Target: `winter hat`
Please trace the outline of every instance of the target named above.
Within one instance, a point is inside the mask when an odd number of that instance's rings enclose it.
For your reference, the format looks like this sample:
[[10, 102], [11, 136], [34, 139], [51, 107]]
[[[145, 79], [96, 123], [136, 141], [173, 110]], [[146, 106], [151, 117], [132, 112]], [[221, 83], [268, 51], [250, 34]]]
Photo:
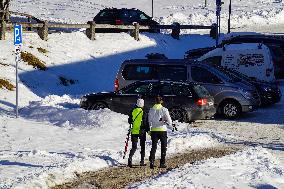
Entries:
[[137, 106], [142, 108], [143, 106], [144, 108], [144, 100], [140, 98], [138, 99], [137, 100], [136, 106], [137, 104]]

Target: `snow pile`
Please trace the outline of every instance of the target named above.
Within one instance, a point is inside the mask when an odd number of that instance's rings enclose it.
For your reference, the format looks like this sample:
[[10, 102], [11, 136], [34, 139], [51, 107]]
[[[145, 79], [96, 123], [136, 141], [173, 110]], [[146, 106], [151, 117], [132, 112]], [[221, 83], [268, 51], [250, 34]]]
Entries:
[[[80, 100], [78, 99], [73, 99], [67, 95], [63, 95], [62, 97], [55, 95], [51, 95], [44, 98], [43, 100], [30, 102], [30, 105], [21, 109], [20, 114], [25, 118], [34, 120], [40, 122], [48, 122], [54, 125], [68, 127], [80, 127], [84, 128], [103, 127], [108, 127], [111, 125], [117, 124], [118, 125], [126, 123], [122, 121], [127, 119], [127, 116], [113, 112], [108, 109], [94, 110], [90, 111], [79, 108], [79, 104]], [[115, 119], [119, 117], [122, 119]]]
[[178, 169], [173, 170], [164, 175], [161, 175], [133, 185], [130, 187], [141, 188], [175, 188], [248, 188], [252, 187], [258, 188], [262, 187], [277, 188], [284, 188], [284, 166], [280, 164], [276, 158], [267, 150], [262, 148], [249, 148], [249, 149], [217, 159], [214, 158], [196, 163], [192, 165], [188, 164]]

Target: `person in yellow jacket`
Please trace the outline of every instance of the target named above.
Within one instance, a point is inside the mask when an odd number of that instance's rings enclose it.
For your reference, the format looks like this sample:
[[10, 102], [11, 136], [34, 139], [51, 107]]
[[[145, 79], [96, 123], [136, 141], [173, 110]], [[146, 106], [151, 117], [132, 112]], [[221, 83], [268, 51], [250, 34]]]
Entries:
[[155, 105], [149, 110], [148, 117], [149, 124], [152, 143], [152, 147], [150, 153], [149, 162], [150, 160], [150, 168], [152, 169], [154, 168], [155, 154], [156, 153], [158, 140], [160, 140], [161, 144], [161, 153], [160, 168], [166, 168], [165, 160], [166, 156], [167, 146], [167, 126], [173, 127], [172, 126], [172, 120], [169, 113], [168, 109], [162, 106], [163, 101], [161, 96], [157, 96], [155, 99]]
[[140, 144], [141, 150], [140, 155], [141, 153], [141, 159], [140, 164], [141, 166], [145, 166], [144, 162], [145, 152], [146, 133], [149, 131], [149, 125], [148, 127], [147, 117], [143, 109], [144, 105], [144, 101], [142, 98], [138, 98], [135, 106], [130, 112], [128, 121], [132, 126], [131, 135], [132, 147], [129, 154], [128, 162], [128, 166], [131, 167], [132, 167], [132, 158], [137, 148], [138, 139], [140, 139]]

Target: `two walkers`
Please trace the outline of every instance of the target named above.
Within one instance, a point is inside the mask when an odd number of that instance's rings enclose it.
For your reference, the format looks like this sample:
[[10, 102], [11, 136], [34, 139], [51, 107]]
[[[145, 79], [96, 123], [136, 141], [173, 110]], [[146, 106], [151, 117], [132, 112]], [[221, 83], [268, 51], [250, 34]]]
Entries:
[[148, 117], [144, 112], [143, 110], [144, 104], [144, 99], [138, 99], [136, 105], [129, 116], [128, 122], [133, 125], [131, 134], [132, 148], [130, 151], [128, 162], [128, 166], [132, 168], [132, 158], [137, 148], [138, 138], [140, 138], [141, 153], [141, 157], [140, 166], [144, 166], [145, 149], [146, 135], [147, 131], [151, 136], [152, 143], [152, 147], [150, 153], [149, 162], [150, 160], [150, 168], [153, 169], [154, 167], [155, 155], [157, 148], [158, 141], [160, 140], [161, 144], [161, 153], [160, 168], [166, 168], [165, 160], [166, 156], [167, 146], [167, 126], [172, 126], [172, 121], [168, 109], [162, 106], [163, 101], [161, 96], [157, 96], [155, 99], [155, 104], [149, 111]]

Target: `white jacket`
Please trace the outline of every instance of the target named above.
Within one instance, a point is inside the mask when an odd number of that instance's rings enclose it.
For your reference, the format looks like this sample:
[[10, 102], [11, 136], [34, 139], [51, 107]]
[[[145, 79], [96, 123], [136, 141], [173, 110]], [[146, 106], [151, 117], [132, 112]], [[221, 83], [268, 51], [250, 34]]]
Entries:
[[171, 126], [172, 128], [172, 120], [169, 113], [168, 109], [164, 107], [160, 104], [155, 104], [152, 108], [151, 107], [149, 111], [148, 118], [149, 124], [151, 131], [167, 131], [167, 125]]

